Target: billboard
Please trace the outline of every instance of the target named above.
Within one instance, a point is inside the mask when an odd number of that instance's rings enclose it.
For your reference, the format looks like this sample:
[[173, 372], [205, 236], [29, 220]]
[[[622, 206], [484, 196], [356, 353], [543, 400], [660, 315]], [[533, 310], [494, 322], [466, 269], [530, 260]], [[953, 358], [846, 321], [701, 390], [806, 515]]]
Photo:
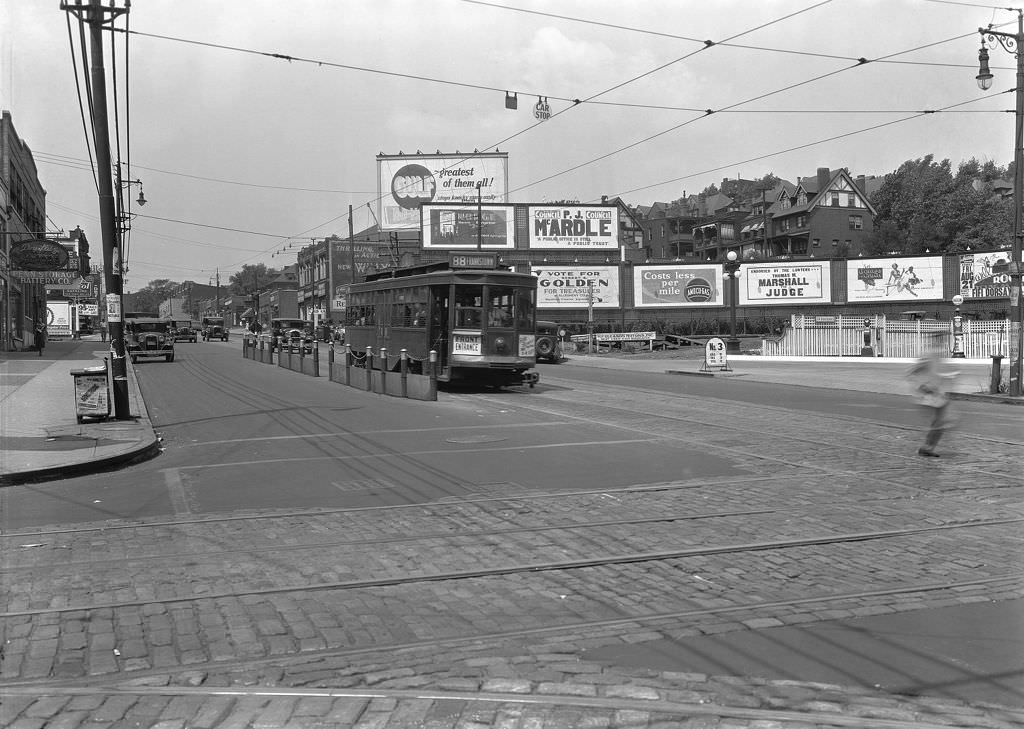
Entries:
[[419, 207], [425, 203], [447, 203], [478, 202], [478, 184], [482, 203], [507, 203], [508, 182], [507, 153], [475, 153], [471, 155], [420, 154], [403, 156], [378, 155], [378, 221], [381, 230], [419, 229], [421, 221]]
[[574, 206], [528, 206], [529, 248], [561, 249], [578, 249], [582, 248], [613, 249], [618, 247], [618, 209], [614, 207]]
[[847, 301], [851, 303], [862, 302], [910, 301], [919, 300], [941, 300], [943, 288], [942, 257], [905, 257], [878, 259], [850, 259], [847, 270]]
[[537, 297], [537, 308], [542, 309], [548, 308], [563, 309], [586, 309], [592, 305], [595, 308], [618, 308], [620, 284], [618, 266], [576, 266], [550, 267], [543, 265], [533, 267], [532, 272], [538, 278]]
[[961, 255], [959, 259], [960, 269], [960, 293], [965, 299], [984, 298], [1008, 298], [1010, 294], [1010, 283], [1009, 266], [1011, 255], [1009, 251], [995, 251], [995, 252]]
[[738, 304], [743, 305], [766, 305], [802, 303], [831, 303], [831, 290], [830, 267], [829, 262], [813, 263], [751, 263], [742, 265], [740, 271]]
[[634, 307], [678, 307], [719, 306], [723, 305], [723, 275], [721, 265], [702, 265], [650, 266], [634, 266]]
[[479, 243], [481, 249], [511, 249], [515, 247], [514, 234], [514, 208], [509, 205], [483, 205], [479, 208], [475, 205], [452, 205], [424, 204], [421, 209], [422, 215], [422, 248], [427, 249], [476, 249]]
[[70, 302], [64, 301], [51, 301], [46, 303], [47, 313], [47, 319], [46, 324], [48, 334], [54, 336], [71, 336], [72, 332], [72, 306]]
[[[375, 268], [381, 261], [381, 253], [386, 253], [388, 247], [383, 242], [353, 241], [351, 247], [347, 239], [332, 238], [328, 240], [331, 247], [330, 258], [333, 269], [331, 280], [336, 287], [353, 282], [362, 282], [367, 274], [374, 272]], [[354, 265], [355, 277], [351, 276]]]

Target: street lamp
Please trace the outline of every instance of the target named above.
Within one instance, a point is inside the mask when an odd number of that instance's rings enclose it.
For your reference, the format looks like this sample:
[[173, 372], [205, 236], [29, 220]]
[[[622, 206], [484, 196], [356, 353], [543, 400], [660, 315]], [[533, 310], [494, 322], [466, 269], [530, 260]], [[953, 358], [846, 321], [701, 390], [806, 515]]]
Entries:
[[723, 264], [725, 278], [730, 279], [730, 337], [727, 341], [726, 353], [739, 354], [740, 350], [740, 343], [736, 334], [736, 311], [738, 295], [738, 281], [740, 265], [736, 251], [729, 251], [726, 256], [726, 260]]
[[1024, 11], [1018, 9], [1018, 27], [1015, 34], [979, 28], [982, 44], [979, 54], [979, 72], [976, 79], [980, 88], [985, 91], [992, 86], [993, 76], [989, 68], [986, 41], [991, 45], [997, 42], [1008, 52], [1015, 56], [1017, 64], [1014, 158], [1013, 235], [1011, 246], [1009, 301], [1010, 329], [1008, 340], [1009, 358], [1009, 395], [1019, 397], [1022, 393], [1021, 353], [1024, 325], [1021, 302], [1022, 208], [1022, 196], [1024, 192], [1024, 155], [1021, 150], [1024, 143]]

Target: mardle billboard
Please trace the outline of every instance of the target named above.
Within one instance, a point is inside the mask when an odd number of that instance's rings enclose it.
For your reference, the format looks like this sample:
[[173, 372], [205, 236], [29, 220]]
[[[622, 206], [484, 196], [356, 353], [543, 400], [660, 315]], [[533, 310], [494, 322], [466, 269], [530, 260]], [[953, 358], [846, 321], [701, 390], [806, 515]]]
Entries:
[[528, 206], [529, 248], [561, 249], [582, 248], [614, 249], [618, 247], [618, 209], [614, 207], [568, 206]]

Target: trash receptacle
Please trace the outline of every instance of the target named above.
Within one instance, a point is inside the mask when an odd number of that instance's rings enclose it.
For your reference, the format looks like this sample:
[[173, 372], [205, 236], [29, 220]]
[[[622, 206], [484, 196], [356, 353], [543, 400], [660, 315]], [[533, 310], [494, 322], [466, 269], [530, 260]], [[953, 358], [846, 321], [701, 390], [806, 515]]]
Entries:
[[1002, 355], [992, 355], [992, 362], [990, 374], [990, 379], [989, 394], [997, 394], [1001, 391], [1002, 375], [1001, 365]]
[[110, 397], [107, 367], [105, 363], [100, 366], [71, 370], [74, 381], [76, 416], [77, 422], [81, 423], [85, 417], [106, 418], [110, 416]]

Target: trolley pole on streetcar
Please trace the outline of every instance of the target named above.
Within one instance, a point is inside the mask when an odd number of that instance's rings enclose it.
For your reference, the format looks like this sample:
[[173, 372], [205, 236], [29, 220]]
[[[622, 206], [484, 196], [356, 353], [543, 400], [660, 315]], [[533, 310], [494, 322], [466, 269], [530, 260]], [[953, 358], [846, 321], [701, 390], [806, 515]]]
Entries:
[[477, 191], [477, 250], [481, 252], [482, 248], [482, 181], [478, 181], [476, 185]]

